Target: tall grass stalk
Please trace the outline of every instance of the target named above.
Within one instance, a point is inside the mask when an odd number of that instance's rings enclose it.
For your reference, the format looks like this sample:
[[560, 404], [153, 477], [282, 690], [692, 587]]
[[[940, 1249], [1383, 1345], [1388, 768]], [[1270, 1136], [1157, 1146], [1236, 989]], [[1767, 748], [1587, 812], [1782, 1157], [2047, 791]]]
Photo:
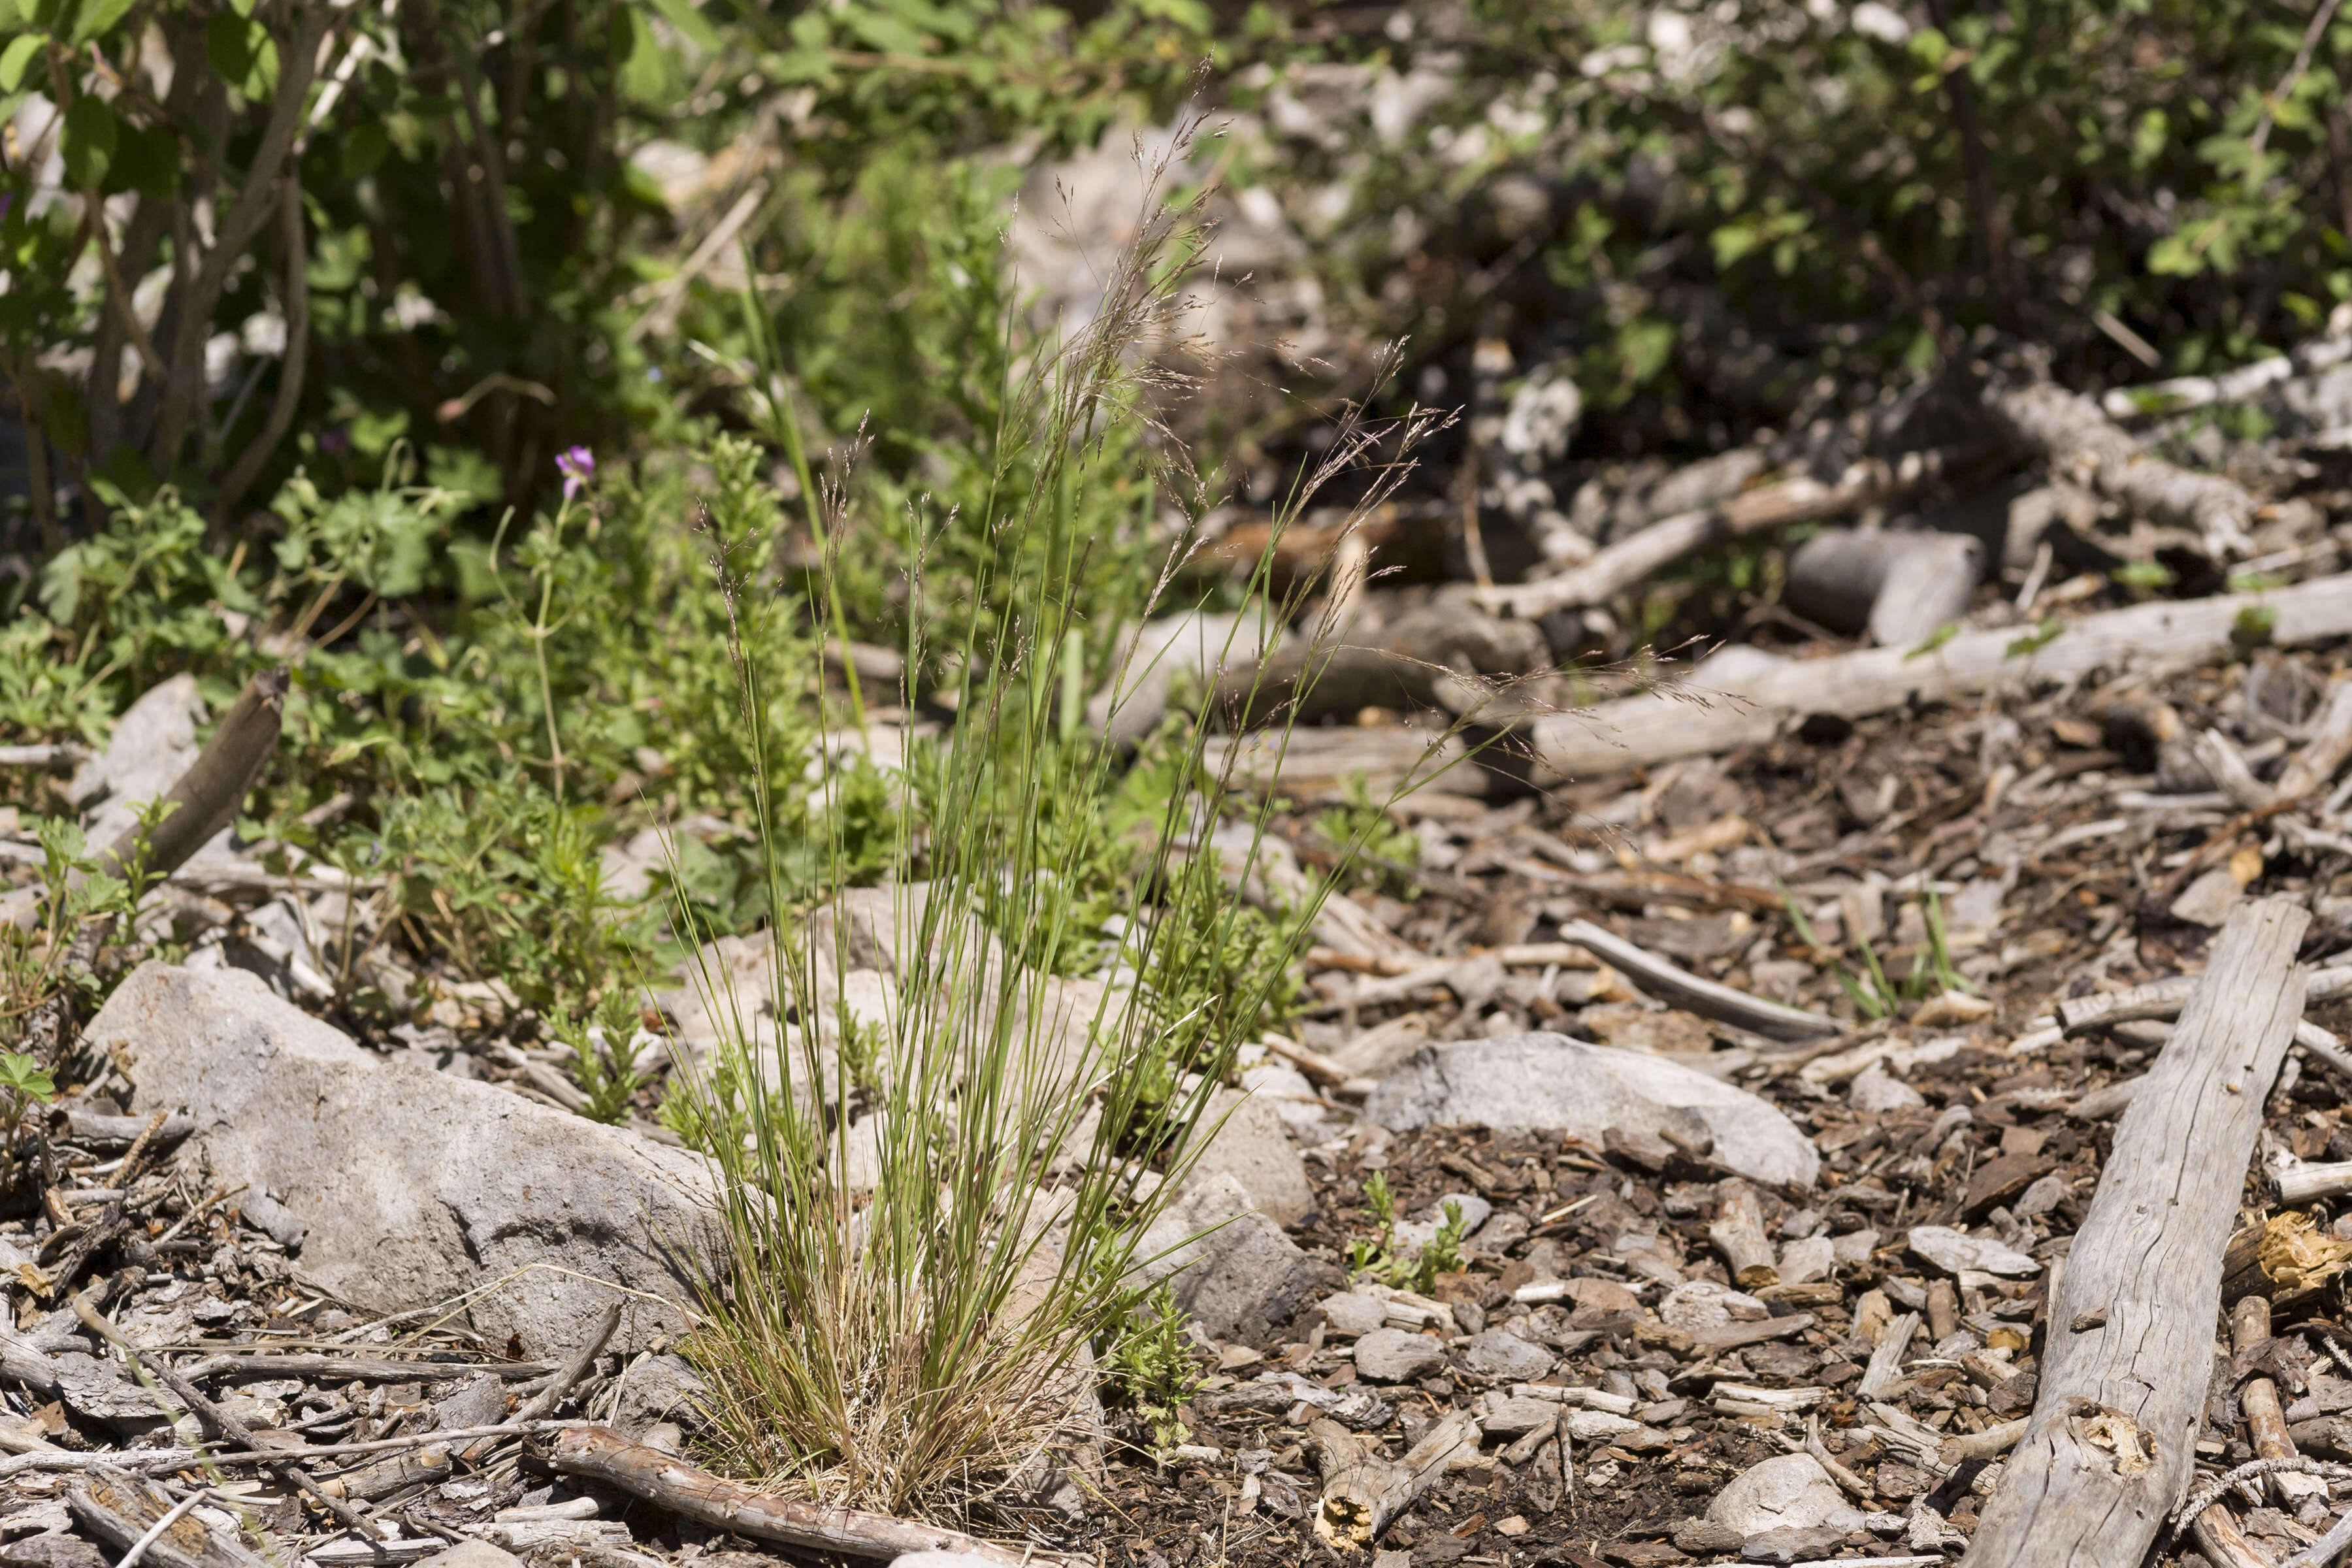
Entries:
[[[1171, 285], [1196, 258], [1197, 208], [1166, 205], [1155, 176], [1137, 237], [1109, 272], [1100, 310], [1082, 332], [1028, 356], [1005, 389], [990, 510], [933, 521], [909, 577], [906, 671], [950, 671], [953, 736], [888, 768], [892, 880], [792, 910], [781, 866], [812, 848], [838, 871], [853, 852], [839, 812], [812, 813], [805, 842], [786, 843], [772, 778], [751, 780], [775, 910], [772, 1016], [753, 1017], [719, 971], [703, 966], [695, 978], [725, 1038], [672, 1078], [715, 1157], [726, 1264], [700, 1280], [701, 1322], [686, 1347], [711, 1386], [717, 1462], [826, 1502], [940, 1516], [968, 1510], [1065, 1432], [1086, 1397], [1094, 1347], [1108, 1342], [1150, 1279], [1145, 1239], [1205, 1143], [1213, 1096], [1301, 943], [1320, 894], [1277, 901], [1279, 940], [1237, 978], [1218, 958], [1265, 928], [1234, 888], [1255, 886], [1267, 807], [1258, 802], [1212, 844], [1211, 832], [1239, 801], [1205, 762], [1212, 715], [1175, 721], [1180, 783], [1155, 813], [1109, 932], [1080, 928], [1072, 882], [1076, 847], [1099, 830], [1123, 762], [1079, 730], [1087, 611], [1074, 592], [1090, 542], [1071, 536], [1069, 497], [1094, 479], [1107, 433], [1121, 421], [1149, 421], [1184, 384], [1163, 365], [1186, 306]], [[925, 646], [926, 574], [950, 529], [979, 576], [947, 588], [1006, 605], [951, 649]], [[1426, 428], [1417, 416], [1401, 430], [1355, 414], [1283, 510], [1295, 517], [1340, 469]], [[840, 461], [820, 484], [825, 597], [838, 600], [835, 560], [858, 529], [855, 492]], [[887, 975], [878, 1028], [852, 1011], [841, 977], [866, 967]], [[739, 584], [739, 647], [783, 608]], [[1162, 491], [1195, 491], [1180, 444], [1161, 429]], [[1107, 945], [1095, 979], [1057, 979], [1055, 962]], [[742, 658], [746, 723], [763, 725], [769, 700]], [[1405, 471], [1400, 461], [1376, 476], [1363, 508], [1377, 507]], [[839, 721], [814, 668], [808, 685], [830, 729]], [[1181, 559], [1171, 554], [1153, 601], [1171, 596]], [[793, 612], [831, 622], [833, 601]], [[830, 733], [825, 751], [874, 738]], [[1014, 495], [1016, 458], [1032, 475]]]

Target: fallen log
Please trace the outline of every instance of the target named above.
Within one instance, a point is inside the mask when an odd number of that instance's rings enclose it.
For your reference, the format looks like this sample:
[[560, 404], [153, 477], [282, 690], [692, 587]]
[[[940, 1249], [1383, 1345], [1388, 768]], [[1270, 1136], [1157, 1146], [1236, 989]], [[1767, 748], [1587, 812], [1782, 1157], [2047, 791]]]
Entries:
[[632, 1441], [610, 1426], [579, 1426], [562, 1433], [549, 1459], [555, 1471], [604, 1482], [705, 1526], [793, 1547], [868, 1559], [890, 1559], [920, 1552], [960, 1552], [977, 1562], [1018, 1568], [1024, 1564], [1073, 1563], [1076, 1561], [1026, 1546], [1009, 1546], [947, 1529], [864, 1511], [789, 1500], [706, 1472], [673, 1455]]
[[1717, 542], [1797, 522], [1838, 516], [1869, 506], [1907, 499], [1950, 477], [1981, 467], [1990, 455], [1979, 447], [1913, 451], [1891, 464], [1875, 458], [1853, 463], [1833, 482], [1800, 475], [1753, 489], [1720, 503], [1666, 517], [1605, 548], [1574, 570], [1534, 582], [1479, 590], [1477, 601], [1495, 613], [1534, 618], [1559, 610], [1602, 604], [1668, 565]]
[[1962, 1562], [1970, 1568], [2137, 1568], [2190, 1478], [2210, 1366], [2212, 1329], [2221, 1299], [2222, 1257], [2267, 1094], [2288, 1049], [2304, 1000], [2294, 953], [2310, 915], [2283, 898], [2241, 905], [2217, 936], [2202, 982], [2118, 1126], [2101, 1181], [2057, 1282], [2034, 1411]]
[[1481, 1433], [1474, 1414], [1458, 1410], [1438, 1421], [1399, 1461], [1383, 1458], [1378, 1445], [1327, 1417], [1310, 1422], [1307, 1436], [1316, 1451], [1326, 1486], [1315, 1519], [1316, 1534], [1328, 1546], [1344, 1552], [1371, 1546], [1391, 1521], [1439, 1480], [1456, 1454], [1477, 1452]]
[[1526, 730], [1538, 784], [1549, 784], [1768, 742], [1789, 721], [1820, 714], [1853, 718], [1922, 702], [1947, 701], [2011, 683], [2060, 682], [2126, 668], [2163, 674], [2189, 668], [2230, 653], [2242, 616], [2277, 646], [2290, 646], [2352, 634], [2352, 574], [2337, 574], [2273, 591], [2146, 604], [2083, 617], [2045, 639], [2010, 628], [1963, 634], [1933, 649], [1874, 649], [1819, 659], [1776, 661], [1712, 681], [1704, 668], [1675, 689], [1538, 718]]
[[2021, 386], [1993, 386], [1985, 393], [1984, 407], [1996, 426], [2013, 442], [2151, 521], [2196, 531], [2210, 558], [2220, 562], [2246, 552], [2252, 543], [2245, 531], [2258, 503], [2242, 485], [2219, 476], [2194, 472], [2147, 453], [2091, 399], [2044, 381]]

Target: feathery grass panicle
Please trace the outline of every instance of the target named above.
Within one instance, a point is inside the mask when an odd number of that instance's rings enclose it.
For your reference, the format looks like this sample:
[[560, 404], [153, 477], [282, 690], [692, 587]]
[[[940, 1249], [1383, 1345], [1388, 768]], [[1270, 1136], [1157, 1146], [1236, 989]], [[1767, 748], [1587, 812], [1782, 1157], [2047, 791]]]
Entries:
[[[1003, 400], [996, 461], [1026, 460], [1040, 477], [995, 513], [940, 520], [979, 576], [950, 589], [1006, 605], [952, 649], [924, 646], [927, 550], [910, 574], [906, 671], [951, 671], [954, 735], [936, 746], [915, 742], [887, 769], [891, 875], [881, 889], [835, 890], [815, 908], [793, 911], [779, 866], [809, 848], [839, 871], [852, 852], [837, 811], [811, 818], [815, 845], [781, 844], [766, 774], [753, 780], [776, 917], [771, 1017], [749, 1017], [720, 972], [695, 977], [713, 1015], [732, 1022], [719, 1050], [673, 1079], [718, 1167], [727, 1268], [700, 1281], [702, 1323], [686, 1347], [711, 1386], [718, 1463], [828, 1502], [904, 1512], [958, 1512], [1066, 1431], [1087, 1390], [1095, 1347], [1109, 1345], [1145, 1289], [1143, 1240], [1204, 1144], [1212, 1097], [1296, 957], [1321, 894], [1312, 889], [1270, 917], [1231, 890], [1254, 878], [1267, 806], [1248, 807], [1237, 858], [1208, 838], [1237, 800], [1203, 761], [1211, 714], [1169, 721], [1152, 743], [1177, 759], [1172, 787], [1140, 828], [1117, 920], [1082, 924], [1070, 874], [1076, 846], [1097, 841], [1124, 763], [1078, 723], [1088, 672], [1076, 579], [1091, 541], [1068, 536], [1060, 496], [1090, 481], [1114, 425], [1146, 420], [1181, 381], [1163, 363], [1187, 305], [1171, 285], [1197, 256], [1199, 211], [1162, 200], [1160, 165], [1136, 239], [1110, 268], [1100, 310], [1066, 344], [1032, 353]], [[1332, 449], [1282, 509], [1286, 521], [1344, 468], [1418, 437], [1433, 422], [1417, 413], [1400, 429], [1350, 412]], [[827, 585], [858, 521], [840, 464], [812, 493]], [[1162, 491], [1197, 492], [1179, 444], [1161, 432]], [[1053, 972], [1110, 934], [1097, 977], [1065, 980]], [[826, 751], [876, 740], [858, 710], [845, 734], [828, 706]], [[742, 659], [746, 722], [763, 724], [768, 698]], [[1362, 509], [1377, 506], [1404, 472], [1402, 459], [1376, 474]], [[844, 977], [879, 969], [879, 1002], [868, 983], [854, 1007]], [[761, 636], [759, 610], [747, 600], [738, 641]], [[1181, 547], [1155, 584], [1155, 603], [1172, 589]], [[1268, 593], [1263, 562], [1248, 592], [1255, 603]]]

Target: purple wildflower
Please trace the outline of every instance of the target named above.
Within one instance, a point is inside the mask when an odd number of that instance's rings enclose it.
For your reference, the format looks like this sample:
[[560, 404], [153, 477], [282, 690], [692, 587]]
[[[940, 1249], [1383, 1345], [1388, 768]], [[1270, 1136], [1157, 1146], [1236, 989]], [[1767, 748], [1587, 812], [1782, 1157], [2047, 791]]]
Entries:
[[595, 462], [592, 450], [583, 446], [575, 446], [560, 455], [555, 461], [563, 479], [563, 497], [566, 501], [574, 499], [581, 490], [593, 480]]

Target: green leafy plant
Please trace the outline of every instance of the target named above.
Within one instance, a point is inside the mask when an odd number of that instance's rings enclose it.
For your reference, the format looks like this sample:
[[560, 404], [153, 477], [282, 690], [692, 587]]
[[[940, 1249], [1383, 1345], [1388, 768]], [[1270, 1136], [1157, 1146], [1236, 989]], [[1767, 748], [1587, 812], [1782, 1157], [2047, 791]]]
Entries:
[[1363, 1194], [1375, 1223], [1376, 1237], [1349, 1243], [1349, 1266], [1350, 1273], [1370, 1278], [1392, 1288], [1425, 1294], [1433, 1289], [1438, 1275], [1460, 1270], [1465, 1265], [1461, 1246], [1465, 1220], [1459, 1202], [1445, 1201], [1433, 1237], [1418, 1249], [1407, 1253], [1398, 1243], [1393, 1196], [1384, 1172], [1376, 1171], [1364, 1182]]
[[0, 1139], [13, 1137], [27, 1110], [37, 1105], [46, 1104], [55, 1097], [58, 1089], [50, 1074], [33, 1057], [15, 1052], [0, 1052]]
[[1144, 1445], [1156, 1461], [1163, 1462], [1171, 1452], [1190, 1441], [1192, 1432], [1180, 1415], [1204, 1380], [1186, 1328], [1186, 1316], [1165, 1283], [1141, 1295], [1124, 1314], [1100, 1352], [1106, 1405], [1125, 1414], [1144, 1433]]
[[572, 1077], [588, 1101], [580, 1113], [592, 1121], [615, 1125], [627, 1121], [634, 1100], [653, 1078], [638, 1066], [643, 1051], [637, 1005], [625, 990], [608, 993], [595, 1007], [593, 1019], [559, 1008], [547, 1017], [550, 1036], [572, 1051]]
[[2064, 633], [2064, 624], [2055, 617], [2045, 617], [2032, 630], [2011, 640], [2004, 647], [2004, 658], [2011, 658], [2029, 656], [2050, 645]]
[[1315, 834], [1331, 848], [1342, 852], [1354, 868], [1353, 881], [1369, 884], [1399, 899], [1411, 899], [1419, 893], [1412, 875], [1419, 861], [1421, 844], [1412, 832], [1391, 816], [1386, 803], [1373, 800], [1365, 775], [1353, 773], [1341, 781], [1342, 801], [1320, 813], [1315, 822]]

